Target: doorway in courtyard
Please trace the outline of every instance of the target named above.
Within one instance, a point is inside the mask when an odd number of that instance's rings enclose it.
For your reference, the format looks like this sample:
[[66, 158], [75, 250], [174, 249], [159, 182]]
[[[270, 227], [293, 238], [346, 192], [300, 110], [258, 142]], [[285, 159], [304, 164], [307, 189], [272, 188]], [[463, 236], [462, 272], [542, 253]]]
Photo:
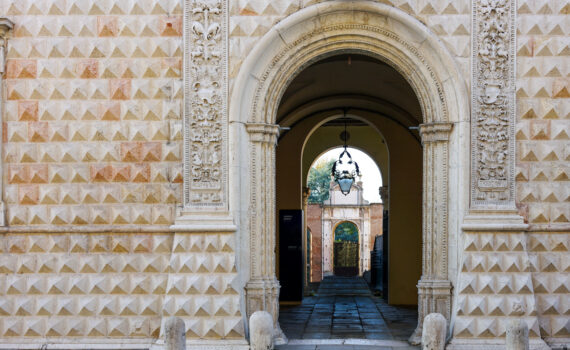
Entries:
[[[276, 273], [281, 286], [279, 322], [288, 339], [358, 338], [396, 340], [406, 340], [417, 326], [417, 283], [421, 276], [422, 202], [422, 148], [417, 128], [422, 121], [422, 112], [415, 93], [403, 76], [391, 66], [375, 58], [355, 53], [341, 53], [322, 59], [308, 66], [291, 81], [282, 97], [277, 114], [277, 121], [281, 129], [276, 154]], [[324, 186], [330, 198], [316, 205], [310, 202], [311, 193], [308, 184], [309, 170], [318, 156], [335, 147], [341, 146], [348, 133], [348, 145], [366, 153], [380, 169], [383, 184], [373, 191], [382, 192], [382, 203], [373, 211], [369, 202], [363, 200], [362, 183], [355, 182], [349, 194], [344, 196], [333, 181]], [[383, 263], [378, 272], [378, 259]], [[315, 222], [320, 214], [320, 225]]]

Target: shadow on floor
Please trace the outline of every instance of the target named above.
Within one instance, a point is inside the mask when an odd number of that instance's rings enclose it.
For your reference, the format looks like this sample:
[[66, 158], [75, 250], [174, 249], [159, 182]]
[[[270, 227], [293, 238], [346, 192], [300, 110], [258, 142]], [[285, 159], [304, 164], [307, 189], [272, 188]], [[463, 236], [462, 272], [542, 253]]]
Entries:
[[347, 277], [327, 276], [321, 283], [315, 296], [305, 297], [301, 305], [295, 306], [281, 306], [279, 320], [280, 325], [286, 336], [290, 339], [358, 339], [381, 340], [407, 340], [414, 330], [417, 324], [417, 307], [410, 307], [390, 306], [382, 299], [373, 295], [364, 280], [359, 277]]

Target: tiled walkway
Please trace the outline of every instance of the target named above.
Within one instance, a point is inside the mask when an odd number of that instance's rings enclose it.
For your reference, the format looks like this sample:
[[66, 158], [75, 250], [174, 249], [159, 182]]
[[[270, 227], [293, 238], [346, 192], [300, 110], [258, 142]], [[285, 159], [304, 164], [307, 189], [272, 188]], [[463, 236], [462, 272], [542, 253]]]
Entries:
[[[381, 298], [373, 296], [364, 280], [358, 277], [330, 277], [323, 279], [316, 296], [306, 297], [300, 306], [288, 307], [281, 306], [279, 320], [281, 327], [288, 339], [292, 340], [324, 339], [337, 340], [330, 343], [340, 343], [339, 339], [402, 341], [393, 343], [403, 343], [412, 333], [416, 327], [417, 317], [417, 308], [396, 307], [387, 305]], [[285, 349], [312, 349], [334, 349], [335, 345], [309, 345], [302, 341], [298, 341], [296, 346], [293, 341]], [[356, 344], [351, 345], [342, 345], [343, 349], [361, 348]], [[384, 349], [377, 345], [376, 349]]]

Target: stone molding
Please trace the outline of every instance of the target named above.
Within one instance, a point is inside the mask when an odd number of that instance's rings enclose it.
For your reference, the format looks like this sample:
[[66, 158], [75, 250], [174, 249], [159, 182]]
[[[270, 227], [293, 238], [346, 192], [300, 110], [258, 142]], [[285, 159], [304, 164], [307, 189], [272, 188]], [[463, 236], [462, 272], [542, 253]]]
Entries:
[[276, 145], [277, 139], [279, 136], [279, 125], [274, 124], [256, 123], [246, 123], [246, 130], [250, 136], [253, 142], [259, 142], [271, 144]]
[[516, 57], [515, 26], [516, 0], [488, 1], [480, 1], [474, 0], [472, 14], [472, 143], [471, 147], [472, 163], [471, 209], [515, 209], [515, 139], [514, 135], [515, 113], [515, 63]]
[[432, 123], [428, 124], [420, 124], [420, 131], [421, 139], [423, 144], [433, 142], [445, 142], [449, 141], [449, 137], [454, 124], [451, 123]]
[[[6, 62], [7, 40], [8, 33], [14, 28], [14, 23], [8, 19], [0, 16], [0, 120], [4, 121], [4, 103], [3, 98], [4, 96], [2, 80], [6, 71]], [[0, 180], [0, 226], [6, 226], [6, 209], [3, 196], [4, 190], [4, 182], [3, 177]], [[3, 165], [0, 160], [0, 173], [3, 173]], [[0, 133], [2, 133], [3, 124], [0, 127]], [[2, 148], [0, 145], [0, 154], [2, 154]]]

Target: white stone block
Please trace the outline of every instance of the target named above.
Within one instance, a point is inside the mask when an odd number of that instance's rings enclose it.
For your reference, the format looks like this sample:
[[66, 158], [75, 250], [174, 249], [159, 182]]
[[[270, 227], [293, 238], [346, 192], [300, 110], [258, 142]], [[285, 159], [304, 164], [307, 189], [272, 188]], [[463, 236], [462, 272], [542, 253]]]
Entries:
[[274, 335], [273, 324], [273, 320], [272, 315], [265, 311], [257, 311], [251, 314], [249, 328], [250, 326], [250, 344], [251, 350], [268, 350], [273, 349], [273, 339]]
[[166, 323], [165, 341], [166, 345], [166, 350], [186, 350], [186, 345], [185, 324], [183, 320], [177, 317], [171, 317]]
[[509, 322], [506, 333], [506, 350], [529, 350], [529, 331], [528, 326], [523, 319], [514, 319]]
[[422, 346], [422, 350], [444, 350], [446, 341], [447, 322], [445, 318], [442, 314], [436, 313], [432, 313], [427, 315], [424, 319], [423, 325], [422, 340], [421, 339]]

